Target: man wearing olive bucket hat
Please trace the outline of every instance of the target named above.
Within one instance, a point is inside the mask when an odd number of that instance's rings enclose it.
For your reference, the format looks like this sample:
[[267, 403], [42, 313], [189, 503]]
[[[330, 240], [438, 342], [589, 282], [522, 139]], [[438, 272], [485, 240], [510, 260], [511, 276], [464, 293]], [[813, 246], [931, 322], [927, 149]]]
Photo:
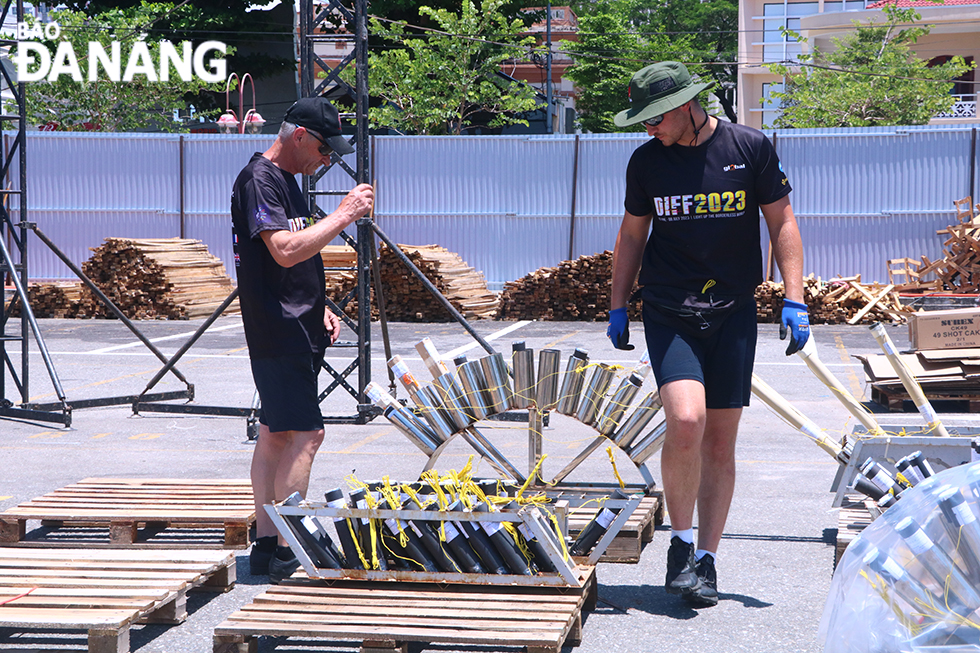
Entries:
[[[756, 337], [755, 287], [763, 281], [759, 211], [763, 215], [786, 290], [779, 337], [791, 333], [787, 356], [802, 347], [810, 333], [802, 286], [802, 242], [788, 196], [791, 189], [771, 143], [760, 131], [710, 117], [694, 98], [711, 83], [696, 83], [681, 63], [663, 62], [645, 67], [633, 76], [629, 85], [630, 108], [614, 117], [619, 127], [642, 123], [652, 139], [635, 150], [627, 167], [625, 215], [615, 245], [608, 337], [618, 349], [630, 349], [626, 306], [639, 271], [646, 341], [668, 424], [662, 454], [662, 480], [672, 531], [664, 588], [700, 607], [718, 603], [715, 563], [734, 488], [736, 435], [742, 408], [749, 404]], [[693, 522], [695, 507], [698, 513], [698, 543], [694, 545]]]

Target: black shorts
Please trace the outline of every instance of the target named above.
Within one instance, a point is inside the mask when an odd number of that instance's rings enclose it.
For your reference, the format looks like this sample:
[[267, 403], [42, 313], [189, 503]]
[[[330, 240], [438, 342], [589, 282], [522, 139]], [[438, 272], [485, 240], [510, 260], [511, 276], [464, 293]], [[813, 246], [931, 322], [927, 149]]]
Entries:
[[677, 380], [696, 380], [705, 387], [706, 408], [713, 409], [739, 408], [749, 405], [757, 332], [757, 313], [754, 298], [740, 300], [730, 311], [706, 319], [712, 326], [703, 328], [706, 322], [699, 318], [682, 317], [645, 299], [643, 305], [644, 326], [650, 361], [658, 386]]
[[314, 354], [293, 354], [276, 357], [254, 359], [250, 360], [253, 377], [261, 402], [259, 421], [273, 432], [288, 431], [316, 431], [323, 428], [323, 419], [319, 409], [317, 380], [321, 356]]

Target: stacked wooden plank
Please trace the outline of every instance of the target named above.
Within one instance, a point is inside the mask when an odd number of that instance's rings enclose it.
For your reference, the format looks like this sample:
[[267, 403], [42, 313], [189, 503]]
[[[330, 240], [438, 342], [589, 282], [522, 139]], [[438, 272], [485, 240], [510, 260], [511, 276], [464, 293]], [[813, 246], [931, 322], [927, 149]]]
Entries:
[[836, 567], [848, 545], [882, 513], [874, 501], [858, 495], [845, 495], [838, 517], [838, 524], [834, 566]]
[[[907, 258], [888, 260], [890, 281], [900, 292], [935, 292], [939, 291], [967, 293], [980, 291], [980, 214], [980, 204], [973, 205], [971, 196], [953, 202], [956, 212], [956, 223], [937, 231], [937, 235], [948, 237], [943, 244], [943, 257], [932, 262], [924, 254], [919, 261]], [[924, 278], [933, 275], [934, 279], [928, 280]]]
[[[201, 241], [188, 239], [138, 239], [106, 238], [104, 244], [92, 250], [93, 254], [82, 266], [83, 271], [128, 317], [136, 319], [185, 319], [209, 316], [232, 291], [234, 287], [221, 261], [212, 255]], [[110, 317], [111, 313], [92, 297], [83, 298], [84, 309], [80, 316], [93, 317]], [[239, 311], [237, 301], [229, 307], [228, 312]]]
[[[81, 282], [58, 282], [56, 283], [29, 283], [28, 288], [28, 298], [35, 317], [42, 318], [76, 318], [82, 305], [83, 293], [83, 287]], [[20, 316], [20, 300], [15, 294], [8, 307], [8, 313], [15, 318]]]
[[236, 582], [236, 561], [233, 553], [225, 551], [171, 551], [167, 552], [71, 549], [29, 550], [0, 547], [0, 628], [9, 631], [87, 630], [89, 653], [126, 653], [130, 651], [130, 627], [137, 623], [179, 624], [187, 618], [187, 594], [191, 589], [228, 592]]
[[[356, 288], [356, 274], [357, 254], [355, 248], [345, 245], [338, 246], [325, 246], [320, 253], [324, 268], [326, 288], [326, 297], [339, 304], [347, 294]], [[357, 319], [357, 302], [355, 297], [345, 308], [345, 313], [353, 319]], [[372, 306], [372, 320], [377, 318], [377, 308]]]
[[[417, 246], [397, 245], [424, 275], [466, 319], [492, 319], [497, 315], [498, 298], [488, 290], [483, 274], [470, 267], [456, 254], [436, 245]], [[449, 313], [390, 249], [383, 245], [379, 253], [380, 276], [386, 304], [387, 318], [392, 321], [419, 322], [446, 322], [452, 319]], [[327, 297], [338, 303], [356, 288], [356, 272], [351, 270], [356, 264], [356, 252], [350, 247], [325, 248], [321, 253], [325, 268]], [[345, 306], [345, 314], [356, 319], [358, 303], [355, 297]], [[372, 272], [372, 319], [378, 319], [379, 315], [373, 291], [374, 276]]]
[[[461, 314], [468, 319], [491, 319], [497, 316], [499, 299], [489, 291], [483, 274], [466, 264], [459, 255], [436, 245], [417, 246], [399, 245], [401, 250], [440, 291]], [[385, 298], [388, 319], [393, 321], [416, 322], [432, 322], [449, 321], [451, 317], [445, 308], [406, 267], [393, 251], [383, 245], [379, 254], [382, 288]]]
[[[612, 273], [612, 252], [607, 251], [589, 256], [580, 256], [577, 260], [564, 261], [555, 267], [541, 268], [515, 281], [506, 283], [501, 298], [500, 319], [530, 319], [564, 321], [604, 321], [608, 319]], [[630, 319], [641, 320], [641, 301], [631, 302], [629, 309]]]
[[355, 268], [357, 260], [356, 250], [348, 245], [334, 246], [327, 245], [320, 252], [326, 275], [328, 278], [342, 272], [348, 272]]
[[[811, 324], [863, 324], [900, 319], [913, 310], [901, 305], [894, 285], [862, 284], [859, 276], [832, 279], [826, 283], [810, 274], [804, 278], [804, 300], [809, 310]], [[779, 321], [785, 293], [783, 283], [768, 281], [756, 288], [756, 297], [759, 322], [773, 323]]]
[[340, 581], [326, 585], [321, 581], [304, 578], [301, 572], [255, 597], [254, 601], [235, 612], [214, 629], [213, 653], [235, 653], [257, 650], [258, 637], [296, 637], [359, 642], [362, 653], [406, 652], [409, 642], [431, 643], [445, 649], [499, 650], [503, 647], [521, 647], [532, 653], [556, 653], [581, 643], [583, 613], [595, 609], [597, 594], [594, 567], [579, 567], [583, 574], [583, 586], [579, 588], [557, 588], [526, 586], [445, 584], [373, 581]]
[[88, 478], [6, 510], [0, 514], [0, 543], [9, 544], [24, 540], [27, 520], [43, 520], [48, 526], [99, 525], [109, 529], [109, 542], [114, 545], [132, 545], [138, 541], [138, 527], [223, 528], [225, 546], [243, 547], [249, 545], [249, 529], [256, 519], [250, 480], [246, 479], [224, 480], [105, 478]]

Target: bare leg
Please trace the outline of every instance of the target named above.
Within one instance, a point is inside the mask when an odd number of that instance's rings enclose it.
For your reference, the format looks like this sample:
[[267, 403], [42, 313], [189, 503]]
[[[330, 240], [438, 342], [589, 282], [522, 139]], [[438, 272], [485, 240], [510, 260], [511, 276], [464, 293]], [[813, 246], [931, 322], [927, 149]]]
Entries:
[[[277, 531], [272, 521], [265, 512], [264, 505], [284, 499], [297, 490], [306, 497], [313, 460], [324, 436], [323, 430], [302, 432], [296, 431], [270, 432], [267, 426], [260, 424], [259, 435], [251, 464], [251, 478], [256, 511], [256, 537], [275, 536]], [[281, 537], [280, 544], [286, 544]]]
[[735, 482], [735, 448], [738, 425], [742, 408], [734, 409], [711, 409], [707, 411], [704, 433], [701, 445], [701, 468], [710, 472], [701, 476], [697, 502], [698, 518], [698, 548], [707, 551], [717, 551], [727, 518], [733, 494]]
[[307, 495], [311, 471], [314, 458], [324, 438], [324, 430], [320, 429], [316, 431], [293, 431], [289, 432], [291, 436], [279, 461], [275, 479], [275, 490], [277, 500], [283, 500], [293, 493], [298, 491], [305, 499]]
[[676, 530], [685, 530], [693, 527], [693, 517], [701, 479], [702, 441], [705, 429], [705, 402], [704, 387], [700, 382], [692, 380], [679, 380], [664, 384], [660, 391], [667, 425], [664, 445], [661, 457], [661, 471], [665, 499], [671, 527]]
[[275, 478], [280, 458], [287, 441], [287, 432], [270, 432], [266, 425], [259, 424], [259, 435], [256, 443], [251, 465], [251, 479], [256, 512], [256, 537], [276, 536], [277, 531], [271, 519], [266, 513], [264, 505], [275, 502]]

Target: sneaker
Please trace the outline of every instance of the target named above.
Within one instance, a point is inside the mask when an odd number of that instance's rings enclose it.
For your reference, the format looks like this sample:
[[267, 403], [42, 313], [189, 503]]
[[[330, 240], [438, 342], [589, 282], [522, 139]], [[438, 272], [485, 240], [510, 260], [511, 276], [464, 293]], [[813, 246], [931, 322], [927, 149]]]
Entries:
[[[272, 558], [269, 565], [268, 572], [270, 582], [274, 584], [278, 584], [284, 579], [289, 577], [300, 567], [300, 563], [293, 552], [287, 547], [281, 547]], [[288, 555], [288, 559], [281, 559], [281, 555]]]
[[700, 581], [700, 586], [690, 593], [683, 597], [694, 605], [694, 607], [710, 607], [718, 604], [717, 582], [716, 571], [713, 556], [705, 554], [697, 563], [696, 568], [697, 577]]
[[251, 575], [266, 575], [268, 574], [271, 561], [275, 554], [277, 545], [277, 538], [274, 536], [260, 538], [253, 543], [249, 555], [249, 566]]
[[675, 536], [671, 538], [671, 542], [667, 557], [667, 571], [665, 581], [665, 588], [668, 593], [675, 594], [690, 594], [697, 588], [700, 582], [697, 574], [694, 556], [695, 548], [694, 543], [687, 543]]

